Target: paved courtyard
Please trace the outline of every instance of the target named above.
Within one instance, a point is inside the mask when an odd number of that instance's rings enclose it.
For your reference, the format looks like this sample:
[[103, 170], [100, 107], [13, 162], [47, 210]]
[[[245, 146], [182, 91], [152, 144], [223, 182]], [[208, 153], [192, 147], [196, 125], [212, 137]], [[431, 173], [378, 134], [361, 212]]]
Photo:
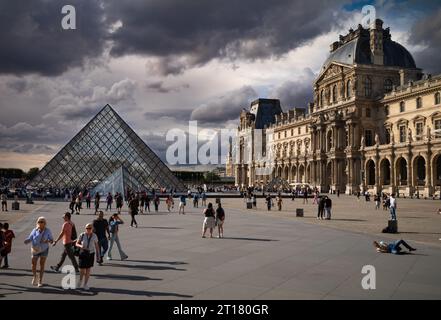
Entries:
[[[93, 268], [89, 292], [61, 289], [62, 274], [53, 273], [48, 267], [58, 261], [62, 246], [50, 247], [44, 288], [31, 287], [30, 248], [22, 242], [33, 227], [37, 216], [47, 216], [49, 227], [55, 235], [59, 232], [62, 222], [61, 214], [66, 211], [67, 202], [37, 202], [33, 205], [22, 205], [22, 212], [0, 213], [0, 222], [9, 221], [17, 235], [10, 258], [10, 269], [0, 269], [0, 299], [236, 299], [441, 299], [441, 291], [441, 216], [436, 213], [441, 205], [441, 201], [400, 199], [398, 214], [400, 235], [385, 235], [378, 232], [387, 224], [387, 211], [375, 211], [373, 202], [357, 201], [355, 197], [333, 196], [334, 213], [331, 221], [315, 220], [316, 206], [311, 204], [302, 205], [303, 199], [284, 199], [284, 211], [278, 212], [264, 210], [263, 199], [258, 199], [258, 210], [245, 210], [242, 199], [222, 199], [226, 212], [225, 239], [201, 239], [202, 210], [187, 205], [187, 215], [165, 212], [163, 202], [161, 212], [137, 216], [139, 228], [129, 228], [130, 218], [125, 212], [122, 216], [126, 223], [119, 231], [123, 247], [130, 258], [126, 261], [114, 260]], [[418, 249], [415, 253], [402, 255], [378, 254], [372, 247], [372, 240], [390, 240], [400, 238], [407, 240]], [[376, 290], [364, 290], [361, 285], [363, 265], [373, 265], [376, 270]], [[81, 215], [72, 217], [78, 228], [95, 219], [92, 211], [85, 210]], [[305, 209], [305, 218], [295, 218], [293, 212], [296, 207]], [[114, 250], [113, 257], [119, 258]]]

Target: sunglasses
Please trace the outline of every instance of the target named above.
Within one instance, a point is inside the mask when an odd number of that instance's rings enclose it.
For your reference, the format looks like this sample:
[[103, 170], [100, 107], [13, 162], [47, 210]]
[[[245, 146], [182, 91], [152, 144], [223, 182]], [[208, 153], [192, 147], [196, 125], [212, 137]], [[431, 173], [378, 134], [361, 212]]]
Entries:
[[86, 230], [88, 230], [93, 229], [91, 227], [87, 227]]

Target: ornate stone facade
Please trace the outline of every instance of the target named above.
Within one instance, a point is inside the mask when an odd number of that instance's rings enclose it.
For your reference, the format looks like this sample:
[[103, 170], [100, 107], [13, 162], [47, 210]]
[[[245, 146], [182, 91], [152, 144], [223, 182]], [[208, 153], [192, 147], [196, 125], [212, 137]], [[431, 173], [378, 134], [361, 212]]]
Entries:
[[[254, 115], [250, 112], [242, 111], [240, 118], [241, 124], [238, 129], [237, 149], [238, 155], [235, 167], [236, 184], [246, 186], [265, 184], [276, 176], [292, 182], [307, 183], [323, 192], [337, 189], [348, 194], [362, 191], [396, 193], [407, 196], [413, 195], [426, 196], [439, 195], [441, 183], [441, 76], [425, 75], [416, 67], [412, 57], [406, 49], [391, 40], [389, 29], [383, 29], [381, 20], [377, 20], [370, 29], [358, 28], [331, 45], [331, 53], [313, 86], [314, 102], [309, 104], [307, 109], [294, 108], [286, 113], [275, 111], [274, 121], [266, 122], [262, 135], [268, 136], [267, 143], [273, 152], [273, 158], [262, 162], [251, 152], [245, 155], [244, 136], [251, 135], [254, 139], [256, 129]], [[271, 167], [269, 174], [256, 174], [256, 168]]]

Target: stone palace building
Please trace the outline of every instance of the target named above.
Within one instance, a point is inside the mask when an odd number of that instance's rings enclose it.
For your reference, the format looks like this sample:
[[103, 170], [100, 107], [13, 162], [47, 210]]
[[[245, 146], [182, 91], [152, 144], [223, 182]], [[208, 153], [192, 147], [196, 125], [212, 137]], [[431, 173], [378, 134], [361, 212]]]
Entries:
[[[339, 190], [348, 194], [360, 191], [397, 193], [401, 196], [428, 196], [439, 195], [441, 183], [441, 76], [424, 75], [416, 66], [413, 57], [404, 47], [392, 40], [389, 28], [384, 29], [382, 20], [378, 20], [367, 30], [360, 25], [331, 45], [330, 54], [313, 85], [314, 101], [305, 108], [295, 108], [283, 113], [279, 101], [275, 99], [258, 99], [252, 103], [249, 111], [241, 111], [236, 143], [236, 160], [232, 162], [232, 154], [227, 161], [227, 170], [234, 172], [236, 184], [240, 186], [263, 186], [275, 178], [281, 178], [290, 183], [306, 183], [324, 192]], [[265, 156], [266, 150], [272, 151], [272, 157], [255, 157], [256, 151]], [[259, 135], [263, 135], [262, 144], [256, 148], [253, 144]]]

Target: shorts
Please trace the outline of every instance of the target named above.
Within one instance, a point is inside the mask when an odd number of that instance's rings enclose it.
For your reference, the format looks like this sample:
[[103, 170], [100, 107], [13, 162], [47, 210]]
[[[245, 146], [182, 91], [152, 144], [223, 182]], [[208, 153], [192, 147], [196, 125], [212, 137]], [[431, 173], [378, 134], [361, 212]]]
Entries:
[[224, 222], [224, 220], [216, 219], [216, 225], [218, 226], [222, 226]]
[[204, 224], [203, 224], [205, 228], [214, 228], [215, 226], [215, 218], [213, 217], [205, 217], [204, 222]]
[[34, 258], [39, 257], [47, 257], [48, 255], [49, 249], [47, 249], [43, 251], [35, 254], [32, 253], [32, 257]]
[[84, 254], [80, 253], [79, 260], [79, 268], [82, 269], [87, 269], [93, 267], [94, 263], [95, 253]]
[[185, 207], [185, 203], [181, 202], [180, 201], [179, 208], [184, 208]]

